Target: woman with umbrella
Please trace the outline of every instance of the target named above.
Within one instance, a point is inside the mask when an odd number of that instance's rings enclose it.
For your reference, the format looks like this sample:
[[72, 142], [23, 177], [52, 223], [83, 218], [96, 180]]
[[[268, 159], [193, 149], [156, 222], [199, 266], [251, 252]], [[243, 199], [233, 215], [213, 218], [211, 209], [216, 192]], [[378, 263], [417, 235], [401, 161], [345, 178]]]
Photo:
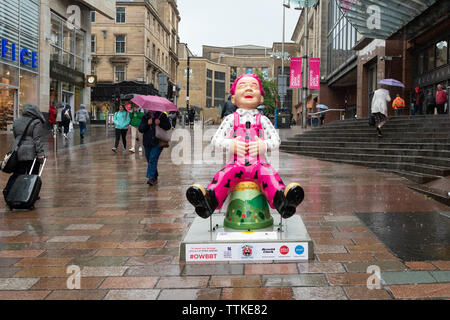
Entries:
[[384, 88], [385, 85], [380, 83], [378, 88], [374, 93], [373, 100], [372, 98], [371, 113], [374, 115], [376, 123], [376, 128], [378, 133], [378, 137], [383, 137], [381, 129], [388, 120], [387, 115], [388, 115], [387, 110], [387, 102], [391, 100], [389, 93], [389, 91]]
[[131, 100], [132, 102], [146, 110], [138, 129], [143, 135], [143, 143], [145, 151], [145, 155], [148, 163], [147, 173], [146, 176], [148, 180], [146, 183], [152, 186], [157, 183], [158, 175], [157, 167], [159, 158], [163, 148], [168, 146], [168, 144], [164, 146], [162, 142], [156, 137], [156, 126], [166, 131], [171, 128], [170, 122], [165, 112], [172, 111], [178, 111], [177, 107], [167, 99], [155, 96], [140, 96]]

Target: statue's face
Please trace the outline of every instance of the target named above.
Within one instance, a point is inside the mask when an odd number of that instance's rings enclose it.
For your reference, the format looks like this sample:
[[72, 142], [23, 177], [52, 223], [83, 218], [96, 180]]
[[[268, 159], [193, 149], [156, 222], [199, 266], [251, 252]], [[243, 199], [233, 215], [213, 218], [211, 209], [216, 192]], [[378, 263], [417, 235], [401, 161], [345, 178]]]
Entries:
[[239, 108], [244, 109], [255, 109], [263, 103], [264, 99], [260, 91], [258, 80], [252, 77], [244, 77], [239, 80], [236, 86], [236, 90], [234, 95], [232, 97], [232, 103]]

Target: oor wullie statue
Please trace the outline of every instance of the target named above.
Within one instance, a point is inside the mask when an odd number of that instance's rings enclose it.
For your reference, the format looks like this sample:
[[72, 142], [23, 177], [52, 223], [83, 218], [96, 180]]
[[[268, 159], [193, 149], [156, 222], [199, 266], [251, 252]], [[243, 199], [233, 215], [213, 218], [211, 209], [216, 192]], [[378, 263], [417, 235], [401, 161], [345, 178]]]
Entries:
[[232, 95], [232, 103], [238, 107], [236, 112], [225, 117], [221, 125], [212, 140], [212, 144], [219, 148], [226, 148], [231, 154], [230, 160], [223, 169], [218, 172], [205, 190], [202, 186], [196, 184], [189, 187], [186, 193], [187, 200], [195, 207], [196, 214], [205, 219], [212, 215], [216, 208], [221, 208], [228, 195], [239, 182], [252, 181], [257, 184], [268, 201], [271, 208], [276, 209], [283, 218], [288, 218], [295, 214], [296, 208], [302, 201], [304, 197], [304, 192], [300, 185], [293, 183], [286, 187], [278, 174], [266, 160], [264, 156], [267, 150], [276, 150], [280, 144], [279, 136], [269, 119], [261, 115], [256, 108], [264, 102], [264, 95], [261, 80], [254, 74], [246, 74], [236, 79], [230, 91]]

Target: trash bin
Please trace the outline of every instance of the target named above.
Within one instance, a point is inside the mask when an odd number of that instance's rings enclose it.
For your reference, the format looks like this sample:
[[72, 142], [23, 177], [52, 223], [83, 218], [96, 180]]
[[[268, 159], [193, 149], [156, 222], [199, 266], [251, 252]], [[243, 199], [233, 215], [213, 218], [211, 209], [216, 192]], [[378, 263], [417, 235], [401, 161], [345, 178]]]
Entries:
[[318, 126], [319, 122], [319, 118], [315, 117], [312, 122], [313, 122], [313, 126], [316, 127]]
[[290, 128], [291, 124], [291, 114], [289, 113], [278, 113], [277, 116], [277, 127], [281, 129], [282, 128]]

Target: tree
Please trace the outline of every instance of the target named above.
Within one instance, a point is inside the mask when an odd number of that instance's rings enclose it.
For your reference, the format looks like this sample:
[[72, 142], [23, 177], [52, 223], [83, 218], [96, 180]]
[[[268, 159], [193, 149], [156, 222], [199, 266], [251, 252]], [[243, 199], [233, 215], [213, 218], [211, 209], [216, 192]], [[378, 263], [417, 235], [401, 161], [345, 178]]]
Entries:
[[274, 80], [268, 80], [263, 77], [261, 71], [257, 69], [256, 75], [261, 79], [262, 83], [263, 89], [265, 92], [264, 100], [264, 104], [265, 108], [262, 111], [265, 116], [269, 117], [273, 117], [276, 108], [277, 88], [277, 87]]

